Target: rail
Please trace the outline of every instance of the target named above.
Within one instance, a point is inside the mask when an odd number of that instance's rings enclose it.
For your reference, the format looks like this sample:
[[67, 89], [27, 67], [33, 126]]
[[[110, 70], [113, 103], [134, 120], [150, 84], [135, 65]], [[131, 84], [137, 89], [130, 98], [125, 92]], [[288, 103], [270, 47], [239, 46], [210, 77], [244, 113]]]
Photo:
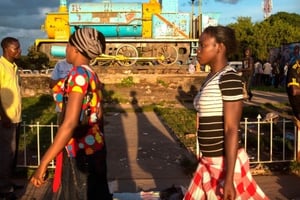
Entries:
[[[27, 125], [25, 121], [21, 124], [21, 130], [19, 142], [19, 148], [18, 152], [19, 157], [17, 167], [21, 167], [36, 168], [40, 163], [42, 152], [46, 150], [49, 145], [53, 142], [54, 136], [58, 127], [59, 126], [53, 123], [47, 125], [43, 125], [38, 122], [34, 124], [28, 124]], [[41, 129], [47, 129], [46, 133], [47, 133], [48, 138], [43, 137], [42, 141], [41, 138]], [[49, 168], [55, 168], [55, 163], [53, 159], [50, 163]], [[43, 144], [40, 142], [43, 141]], [[44, 133], [43, 136], [45, 136]]]
[[[274, 118], [268, 119], [261, 119], [259, 114], [256, 121], [249, 121], [247, 117], [241, 123], [241, 142], [248, 154], [250, 159], [250, 164], [274, 163], [279, 162], [287, 162], [296, 161], [297, 155], [297, 147], [298, 137], [296, 128], [291, 120]], [[36, 168], [40, 163], [41, 156], [52, 142], [58, 125], [52, 123], [49, 125], [43, 125], [38, 122], [34, 124], [27, 124], [24, 121], [21, 126], [22, 128], [19, 147], [19, 158], [18, 167], [23, 167]], [[49, 168], [55, 168], [55, 162], [53, 161], [49, 164]]]
[[293, 121], [283, 118], [281, 121], [277, 116], [276, 118], [262, 119], [259, 114], [256, 121], [248, 121], [248, 118], [244, 118], [244, 122], [241, 122], [241, 127], [242, 143], [245, 149], [248, 154], [250, 159], [250, 163], [264, 163], [285, 162], [296, 161], [297, 157], [297, 146], [298, 140], [297, 133], [297, 129], [294, 125]]

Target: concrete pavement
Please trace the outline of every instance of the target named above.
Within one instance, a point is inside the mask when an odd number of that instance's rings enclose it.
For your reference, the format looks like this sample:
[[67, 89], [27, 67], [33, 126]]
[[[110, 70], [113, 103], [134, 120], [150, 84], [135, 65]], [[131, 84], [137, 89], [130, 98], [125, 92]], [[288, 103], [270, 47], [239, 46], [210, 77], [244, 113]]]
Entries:
[[300, 200], [300, 177], [295, 175], [260, 175], [258, 176], [254, 176], [254, 178], [258, 184], [269, 198], [271, 200]]
[[154, 112], [127, 112], [123, 113], [109, 113], [104, 119], [109, 123], [105, 125], [105, 130], [108, 153], [108, 176], [113, 184], [112, 190], [115, 192], [128, 192], [151, 191], [158, 191], [169, 187], [173, 184], [178, 185], [188, 185], [190, 178], [184, 174], [180, 166], [180, 162], [183, 157], [191, 157], [190, 153], [184, 148], [180, 147], [173, 136], [160, 120]]
[[255, 90], [251, 92], [253, 93], [253, 96], [251, 101], [249, 101], [245, 102], [246, 105], [258, 105], [268, 103], [272, 104], [279, 103], [288, 103], [289, 101], [286, 93], [277, 93], [265, 91], [261, 91]]

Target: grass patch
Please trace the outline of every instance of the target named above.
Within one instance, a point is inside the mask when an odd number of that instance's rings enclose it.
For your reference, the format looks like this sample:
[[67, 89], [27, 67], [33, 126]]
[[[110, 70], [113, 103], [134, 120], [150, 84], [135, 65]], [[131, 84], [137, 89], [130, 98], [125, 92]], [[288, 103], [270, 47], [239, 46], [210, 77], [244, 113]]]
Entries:
[[104, 90], [103, 95], [106, 103], [112, 104], [127, 103], [129, 102], [128, 96], [127, 98], [123, 97], [124, 96], [119, 93], [117, 93], [112, 90]]
[[165, 82], [165, 81], [158, 79], [157, 81], [157, 85], [158, 84], [166, 88], [170, 85]]
[[154, 108], [154, 110], [163, 120], [166, 125], [174, 132], [180, 143], [181, 144], [190, 150], [194, 152], [195, 152], [195, 137], [192, 137], [195, 135], [196, 131], [196, 114], [195, 110], [191, 109], [184, 108], [180, 108], [160, 107], [158, 106]]
[[55, 106], [53, 98], [51, 95], [39, 95], [41, 96], [32, 97], [28, 97], [22, 98], [22, 120], [28, 123], [34, 123], [39, 122], [42, 124], [50, 124], [50, 122], [55, 122], [56, 119]]
[[267, 91], [268, 92], [284, 93], [286, 93], [286, 91], [285, 87], [278, 86], [280, 87], [276, 88], [273, 86], [254, 86], [250, 88], [252, 89], [251, 90]]
[[134, 85], [135, 84], [133, 80], [133, 77], [132, 76], [128, 76], [128, 77], [122, 79], [120, 84], [118, 85], [121, 87], [130, 87]]

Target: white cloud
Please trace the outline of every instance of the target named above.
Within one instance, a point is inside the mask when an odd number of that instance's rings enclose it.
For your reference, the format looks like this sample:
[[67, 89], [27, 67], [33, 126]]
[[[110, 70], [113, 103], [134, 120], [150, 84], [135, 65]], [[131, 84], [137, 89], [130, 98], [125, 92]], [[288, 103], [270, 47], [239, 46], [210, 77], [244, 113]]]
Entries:
[[[12, 36], [18, 38], [22, 46], [23, 55], [27, 54], [27, 49], [34, 44], [35, 39], [40, 38], [46, 38], [46, 34], [39, 29], [44, 22], [46, 13], [57, 11], [59, 6], [59, 0], [0, 0], [0, 37]], [[250, 16], [254, 22], [262, 20], [263, 16], [261, 5], [262, 0], [202, 0], [202, 12], [221, 12], [220, 23], [224, 25], [235, 21], [238, 16]], [[273, 0], [273, 10], [272, 14], [279, 11], [294, 12], [300, 13], [298, 7], [294, 5], [299, 5], [299, 0], [289, 0], [289, 3], [283, 0]], [[179, 8], [181, 12], [191, 12], [191, 1], [178, 0]], [[135, 2], [140, 3], [145, 2], [149, 2], [149, 0], [112, 0], [112, 2]], [[99, 2], [102, 0], [69, 0], [69, 3], [76, 2]], [[195, 0], [195, 13], [198, 13], [198, 0]]]
[[[59, 5], [59, 0], [48, 0], [44, 1], [30, 0], [0, 0], [0, 34], [1, 40], [5, 37], [9, 36], [17, 38], [20, 41], [22, 50], [22, 55], [26, 55], [29, 47], [33, 45], [36, 38], [46, 38], [44, 31], [43, 33], [40, 28], [43, 23], [45, 18], [45, 14], [50, 11], [56, 11]], [[2, 49], [0, 48], [1, 53], [2, 55]]]
[[[1, 40], [6, 37], [14, 37], [18, 39], [20, 43], [22, 50], [22, 55], [27, 55], [28, 52], [27, 51], [30, 46], [34, 45], [34, 40], [37, 38], [46, 38], [45, 33], [36, 29], [19, 29], [11, 28], [0, 26]], [[0, 51], [2, 55], [2, 48]]]

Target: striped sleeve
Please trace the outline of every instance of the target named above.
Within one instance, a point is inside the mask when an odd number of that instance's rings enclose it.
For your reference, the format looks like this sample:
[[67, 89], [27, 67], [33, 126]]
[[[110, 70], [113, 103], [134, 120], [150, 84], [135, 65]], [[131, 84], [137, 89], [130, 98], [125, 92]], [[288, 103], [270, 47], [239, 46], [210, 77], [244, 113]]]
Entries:
[[242, 80], [240, 76], [234, 71], [228, 71], [222, 75], [220, 79], [219, 84], [222, 95], [223, 102], [224, 101], [238, 101], [243, 99], [243, 89]]

